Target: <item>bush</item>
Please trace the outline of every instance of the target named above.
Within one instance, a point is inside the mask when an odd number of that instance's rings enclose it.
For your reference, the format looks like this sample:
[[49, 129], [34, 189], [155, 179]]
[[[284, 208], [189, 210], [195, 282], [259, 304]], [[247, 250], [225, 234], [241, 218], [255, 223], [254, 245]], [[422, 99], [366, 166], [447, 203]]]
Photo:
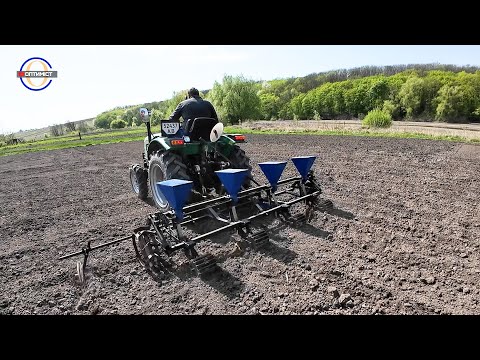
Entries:
[[374, 109], [369, 112], [368, 113], [362, 121], [362, 125], [363, 125], [371, 127], [386, 128], [390, 127], [392, 124], [392, 118], [389, 112], [382, 110], [378, 109]]
[[111, 129], [117, 129], [124, 128], [128, 125], [127, 124], [124, 120], [118, 119], [117, 120], [113, 120], [110, 124]]
[[94, 122], [94, 126], [97, 128], [104, 129], [108, 129], [112, 120], [106, 117], [97, 117]]

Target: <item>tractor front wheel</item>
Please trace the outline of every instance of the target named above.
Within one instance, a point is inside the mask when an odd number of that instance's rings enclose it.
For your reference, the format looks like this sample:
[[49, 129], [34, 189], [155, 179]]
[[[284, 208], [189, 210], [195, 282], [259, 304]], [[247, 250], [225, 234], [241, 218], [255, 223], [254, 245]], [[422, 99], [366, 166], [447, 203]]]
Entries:
[[130, 178], [132, 189], [139, 199], [144, 200], [148, 197], [148, 188], [147, 179], [148, 175], [147, 171], [137, 164], [130, 166]]
[[162, 211], [166, 211], [170, 208], [168, 203], [161, 191], [160, 192], [155, 183], [171, 179], [192, 180], [188, 174], [186, 165], [184, 164], [180, 155], [169, 151], [164, 152], [158, 152], [152, 155], [149, 164], [149, 173], [148, 175], [150, 188], [155, 206]]

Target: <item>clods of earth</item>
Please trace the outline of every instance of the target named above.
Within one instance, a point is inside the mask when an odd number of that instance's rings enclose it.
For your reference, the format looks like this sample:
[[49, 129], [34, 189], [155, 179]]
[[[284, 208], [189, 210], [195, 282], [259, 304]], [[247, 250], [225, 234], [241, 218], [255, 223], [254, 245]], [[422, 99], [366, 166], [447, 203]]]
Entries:
[[[362, 314], [480, 314], [480, 264], [479, 260], [480, 232], [480, 146], [431, 140], [295, 135], [250, 135], [246, 144], [241, 145], [251, 159], [256, 180], [267, 182], [256, 163], [266, 161], [287, 160], [293, 156], [316, 155], [314, 170], [324, 191], [323, 196], [333, 202], [335, 208], [328, 212], [320, 212], [308, 223], [300, 227], [273, 226], [269, 245], [258, 251], [238, 248], [230, 233], [201, 242], [199, 250], [217, 255], [220, 269], [208, 278], [200, 278], [188, 270], [185, 256], [181, 253], [173, 257], [174, 269], [160, 280], [150, 277], [136, 259], [131, 242], [127, 241], [90, 253], [84, 286], [79, 285], [74, 274], [77, 258], [59, 261], [58, 257], [83, 248], [90, 239], [93, 245], [127, 235], [135, 228], [144, 224], [146, 215], [155, 211], [152, 203], [139, 200], [131, 190], [127, 168], [133, 163], [141, 163], [142, 142], [102, 145], [0, 157], [0, 312], [4, 314]], [[283, 176], [294, 175], [295, 169], [290, 161]]]

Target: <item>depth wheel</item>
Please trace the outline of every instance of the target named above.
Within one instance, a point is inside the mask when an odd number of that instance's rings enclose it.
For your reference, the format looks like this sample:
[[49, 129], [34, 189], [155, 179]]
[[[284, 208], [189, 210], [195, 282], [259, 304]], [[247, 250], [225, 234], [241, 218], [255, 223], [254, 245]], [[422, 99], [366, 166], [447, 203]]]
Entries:
[[137, 257], [140, 262], [150, 275], [157, 279], [163, 279], [166, 271], [169, 264], [165, 252], [156, 237], [156, 233], [149, 230], [142, 230], [142, 231], [135, 233], [133, 239], [133, 244]]

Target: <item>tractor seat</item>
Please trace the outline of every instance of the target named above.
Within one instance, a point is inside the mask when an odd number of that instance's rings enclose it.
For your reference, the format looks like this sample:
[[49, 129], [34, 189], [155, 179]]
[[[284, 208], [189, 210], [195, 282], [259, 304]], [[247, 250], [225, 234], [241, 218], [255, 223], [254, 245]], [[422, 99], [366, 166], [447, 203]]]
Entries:
[[210, 141], [210, 134], [212, 129], [219, 121], [213, 118], [203, 117], [199, 117], [192, 120], [188, 119], [185, 129], [186, 133], [192, 141], [197, 141], [201, 138], [206, 141]]

